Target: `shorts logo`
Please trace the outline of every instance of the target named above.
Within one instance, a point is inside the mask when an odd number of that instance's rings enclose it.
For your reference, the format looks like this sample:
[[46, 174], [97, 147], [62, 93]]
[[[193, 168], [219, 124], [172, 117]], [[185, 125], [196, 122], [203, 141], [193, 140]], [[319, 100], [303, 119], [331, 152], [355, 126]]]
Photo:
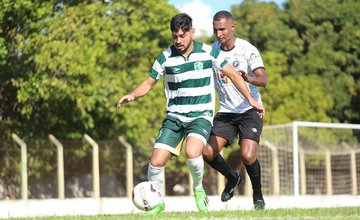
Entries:
[[252, 128], [251, 130], [256, 133], [259, 131], [255, 128]]
[[208, 135], [208, 131], [207, 133], [206, 129], [203, 129], [203, 133], [206, 135]]
[[162, 132], [162, 128], [159, 132], [158, 136], [155, 138], [157, 139], [161, 136]]
[[203, 63], [201, 62], [195, 62], [194, 65], [194, 69], [198, 71], [203, 70]]

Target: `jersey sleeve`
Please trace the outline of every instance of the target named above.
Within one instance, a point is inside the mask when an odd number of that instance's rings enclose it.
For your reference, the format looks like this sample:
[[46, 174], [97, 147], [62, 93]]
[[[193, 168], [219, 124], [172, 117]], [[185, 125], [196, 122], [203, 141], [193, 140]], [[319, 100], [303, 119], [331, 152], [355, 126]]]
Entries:
[[213, 67], [217, 70], [221, 70], [227, 63], [227, 61], [223, 55], [219, 52], [219, 50], [213, 47], [211, 47], [211, 53], [210, 53], [211, 55], [214, 59], [213, 63]]
[[155, 61], [149, 74], [153, 79], [158, 80], [163, 76], [165, 72], [165, 68], [164, 68], [163, 64], [166, 60], [166, 59], [163, 53], [159, 55]]
[[250, 67], [252, 71], [260, 67], [264, 67], [263, 61], [261, 57], [260, 53], [256, 47], [249, 43], [244, 46], [244, 54], [246, 61], [247, 59], [248, 64]]

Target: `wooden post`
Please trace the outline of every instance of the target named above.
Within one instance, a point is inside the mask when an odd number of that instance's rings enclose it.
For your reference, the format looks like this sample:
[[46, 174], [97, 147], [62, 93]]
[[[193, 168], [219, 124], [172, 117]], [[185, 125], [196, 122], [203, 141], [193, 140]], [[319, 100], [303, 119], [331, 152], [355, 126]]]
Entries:
[[64, 161], [63, 150], [63, 146], [60, 142], [54, 135], [50, 134], [49, 133], [49, 138], [52, 143], [56, 146], [57, 150], [57, 168], [58, 186], [58, 197], [59, 199], [63, 199], [65, 198], [65, 194], [64, 173]]
[[357, 195], [357, 178], [356, 161], [356, 154], [354, 150], [352, 150], [351, 153], [351, 162], [350, 160], [351, 166], [351, 171], [352, 187], [352, 195]]
[[272, 151], [272, 160], [273, 178], [273, 191], [274, 195], [279, 195], [280, 193], [280, 182], [279, 169], [279, 165], [278, 152], [276, 148], [274, 146], [274, 149]]
[[272, 161], [273, 179], [273, 194], [275, 195], [279, 195], [280, 193], [280, 178], [279, 165], [278, 150], [275, 146], [268, 141], [265, 141], [264, 146], [270, 149], [272, 153]]
[[84, 137], [87, 142], [92, 146], [92, 161], [93, 187], [93, 197], [97, 199], [101, 198], [100, 197], [100, 185], [99, 158], [99, 149], [98, 145], [89, 135], [85, 134]]
[[298, 149], [300, 150], [300, 154], [299, 158], [300, 162], [300, 173], [301, 189], [301, 195], [306, 195], [307, 191], [306, 193], [306, 173], [305, 158], [305, 154], [303, 150], [302, 149]]
[[326, 155], [326, 175], [327, 191], [327, 195], [331, 195], [333, 194], [332, 179], [331, 162], [331, 155], [329, 150], [326, 150], [325, 157]]
[[250, 178], [245, 168], [245, 176], [244, 191], [244, 195], [247, 196], [252, 196], [252, 186]]
[[118, 139], [121, 144], [126, 148], [126, 183], [127, 197], [130, 198], [132, 197], [132, 191], [134, 186], [133, 179], [133, 157], [132, 146], [121, 136], [119, 136]]
[[27, 200], [28, 198], [28, 184], [27, 165], [27, 146], [25, 142], [18, 136], [14, 133], [12, 135], [13, 140], [20, 146], [21, 152], [21, 197], [23, 200]]
[[193, 181], [192, 176], [189, 170], [188, 175], [189, 183], [188, 181], [189, 187], [189, 195], [192, 196], [194, 195], [193, 190]]

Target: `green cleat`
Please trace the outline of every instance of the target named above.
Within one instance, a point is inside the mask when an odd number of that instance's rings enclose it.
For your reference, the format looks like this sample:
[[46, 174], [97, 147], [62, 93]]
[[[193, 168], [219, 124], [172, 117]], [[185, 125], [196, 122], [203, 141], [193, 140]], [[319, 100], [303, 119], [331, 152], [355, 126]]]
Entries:
[[199, 211], [207, 211], [209, 206], [209, 200], [204, 189], [202, 188], [198, 189], [194, 189], [194, 194], [197, 207]]
[[149, 211], [145, 211], [144, 215], [147, 216], [151, 216], [156, 215], [163, 211], [165, 209], [165, 205], [163, 201], [153, 209]]

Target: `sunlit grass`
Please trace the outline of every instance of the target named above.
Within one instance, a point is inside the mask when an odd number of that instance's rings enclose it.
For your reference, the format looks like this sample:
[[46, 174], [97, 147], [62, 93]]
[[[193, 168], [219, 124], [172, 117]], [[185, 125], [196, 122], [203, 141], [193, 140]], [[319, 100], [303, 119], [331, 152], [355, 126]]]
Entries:
[[305, 209], [277, 209], [262, 211], [257, 211], [253, 210], [249, 211], [227, 211], [201, 212], [165, 212], [158, 215], [149, 217], [141, 214], [111, 215], [83, 216], [58, 216], [44, 217], [22, 218], [10, 218], [16, 220], [45, 220], [43, 219], [52, 220], [58, 220], [62, 219], [73, 220], [108, 220], [129, 219], [140, 220], [147, 219], [145, 220], [174, 219], [184, 219], [188, 220], [199, 219], [233, 219], [256, 220], [273, 220], [277, 219], [290, 220], [331, 220], [353, 220], [360, 219], [360, 207], [340, 207], [338, 208], [327, 208]]

